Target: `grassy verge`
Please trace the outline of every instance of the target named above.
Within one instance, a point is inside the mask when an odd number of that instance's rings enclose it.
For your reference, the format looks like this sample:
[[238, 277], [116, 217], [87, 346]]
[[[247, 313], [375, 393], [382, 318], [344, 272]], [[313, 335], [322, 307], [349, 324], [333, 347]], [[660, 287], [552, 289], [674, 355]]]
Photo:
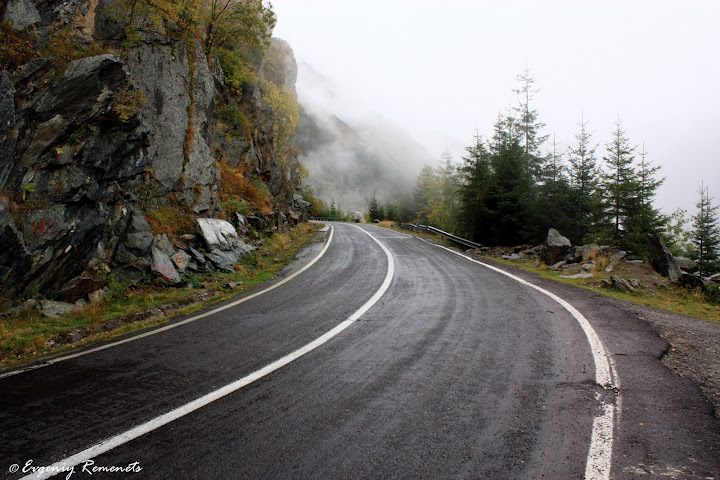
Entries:
[[603, 287], [596, 285], [603, 277], [594, 272], [596, 276], [591, 279], [572, 279], [563, 277], [566, 273], [552, 271], [543, 266], [537, 267], [527, 262], [506, 260], [495, 257], [482, 257], [485, 259], [500, 264], [518, 267], [523, 270], [537, 274], [547, 279], [577, 286], [596, 293], [617, 299], [663, 310], [673, 313], [699, 318], [720, 323], [720, 305], [710, 303], [700, 290], [688, 290], [681, 287], [672, 285], [664, 288], [655, 289], [643, 288], [630, 293], [611, 288]]
[[111, 297], [101, 303], [89, 305], [81, 311], [57, 318], [44, 317], [35, 312], [28, 312], [14, 317], [0, 318], [0, 370], [36, 361], [39, 358], [58, 356], [87, 346], [93, 343], [106, 340], [138, 330], [156, 326], [176, 317], [188, 314], [237, 295], [250, 288], [273, 278], [295, 258], [300, 248], [314, 237], [321, 225], [313, 224], [302, 224], [290, 233], [278, 233], [264, 240], [263, 248], [247, 255], [241, 264], [235, 265], [235, 273], [219, 272], [203, 275], [190, 275], [186, 277], [192, 284], [215, 292], [213, 296], [204, 301], [176, 309], [170, 315], [148, 321], [128, 324], [114, 330], [95, 334], [70, 345], [50, 345], [51, 341], [59, 335], [77, 328], [99, 325], [108, 320], [174, 303], [181, 303], [198, 292], [197, 288], [166, 288], [149, 285], [125, 287], [110, 282]]

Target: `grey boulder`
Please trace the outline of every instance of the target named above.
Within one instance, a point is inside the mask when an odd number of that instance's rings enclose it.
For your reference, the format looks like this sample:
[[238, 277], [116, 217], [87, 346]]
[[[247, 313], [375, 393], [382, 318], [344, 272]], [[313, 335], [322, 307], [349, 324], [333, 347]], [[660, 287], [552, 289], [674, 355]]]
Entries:
[[177, 285], [181, 283], [180, 275], [175, 268], [169, 256], [165, 253], [155, 247], [152, 247], [151, 264], [150, 266], [153, 273], [154, 273], [170, 285]]
[[554, 265], [565, 257], [571, 251], [571, 243], [569, 239], [563, 236], [554, 228], [550, 228], [545, 242], [540, 255], [540, 259], [547, 265]]
[[246, 244], [241, 240], [232, 224], [222, 219], [204, 218], [198, 218], [197, 223], [199, 232], [208, 249], [206, 256], [217, 268], [230, 272], [234, 272], [233, 265], [237, 263], [248, 253], [254, 250], [254, 248]]

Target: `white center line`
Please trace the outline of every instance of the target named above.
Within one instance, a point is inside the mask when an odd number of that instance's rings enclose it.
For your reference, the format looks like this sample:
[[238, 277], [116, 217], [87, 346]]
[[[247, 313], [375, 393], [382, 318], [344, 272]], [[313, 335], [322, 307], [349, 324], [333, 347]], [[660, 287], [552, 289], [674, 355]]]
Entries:
[[372, 238], [382, 249], [386, 255], [388, 263], [388, 268], [384, 281], [371, 298], [349, 317], [344, 321], [320, 337], [295, 351], [279, 359], [263, 368], [167, 413], [113, 437], [109, 438], [78, 453], [46, 467], [43, 472], [33, 473], [22, 478], [22, 480], [41, 479], [49, 478], [59, 473], [68, 472], [76, 466], [141, 436], [197, 410], [250, 384], [264, 377], [321, 346], [350, 326], [379, 301], [389, 287], [394, 275], [394, 261], [391, 253], [384, 245], [371, 234], [359, 227], [353, 225]]

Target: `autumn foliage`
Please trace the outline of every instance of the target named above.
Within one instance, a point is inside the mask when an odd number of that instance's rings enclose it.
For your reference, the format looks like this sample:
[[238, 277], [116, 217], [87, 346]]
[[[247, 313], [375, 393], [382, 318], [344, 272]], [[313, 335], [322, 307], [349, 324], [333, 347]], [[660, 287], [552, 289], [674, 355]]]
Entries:
[[235, 166], [228, 165], [228, 161], [224, 159], [217, 163], [221, 174], [221, 188], [219, 193], [222, 204], [226, 206], [238, 205], [238, 203], [243, 201], [261, 213], [268, 216], [272, 211], [272, 202], [269, 192], [261, 180], [254, 176], [248, 174], [249, 167], [242, 163]]

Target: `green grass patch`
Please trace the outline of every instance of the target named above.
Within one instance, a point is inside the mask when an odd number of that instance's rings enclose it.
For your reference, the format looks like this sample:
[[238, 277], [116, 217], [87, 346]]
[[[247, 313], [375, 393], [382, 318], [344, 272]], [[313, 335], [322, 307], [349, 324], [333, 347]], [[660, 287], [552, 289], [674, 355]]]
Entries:
[[612, 288], [601, 287], [595, 284], [601, 280], [602, 276], [597, 275], [590, 279], [579, 279], [563, 278], [567, 273], [553, 271], [541, 266], [537, 267], [527, 262], [507, 260], [495, 257], [483, 257], [489, 261], [499, 264], [517, 267], [526, 271], [537, 274], [544, 278], [576, 286], [609, 297], [667, 311], [673, 313], [708, 320], [713, 322], [720, 323], [720, 306], [709, 301], [700, 290], [688, 290], [681, 287], [672, 285], [665, 288], [652, 289], [644, 288], [631, 292], [625, 292]]
[[98, 325], [108, 320], [182, 301], [199, 290], [192, 288], [166, 288], [149, 285], [127, 287], [121, 290], [113, 288], [111, 298], [101, 303], [89, 305], [81, 311], [57, 318], [44, 317], [34, 311], [11, 317], [0, 318], [0, 370], [37, 361], [39, 357], [48, 358], [72, 352], [97, 342], [104, 341], [135, 331], [160, 325], [176, 317], [190, 314], [208, 306], [231, 298], [249, 289], [276, 277], [280, 271], [294, 260], [300, 248], [315, 236], [321, 225], [307, 223], [300, 225], [290, 233], [278, 233], [265, 239], [263, 248], [248, 255], [237, 265], [235, 273], [219, 272], [186, 278], [189, 282], [216, 292], [214, 296], [205, 301], [176, 310], [168, 316], [154, 320], [129, 324], [108, 332], [101, 332], [69, 345], [47, 347], [48, 342], [58, 335], [80, 327]]

